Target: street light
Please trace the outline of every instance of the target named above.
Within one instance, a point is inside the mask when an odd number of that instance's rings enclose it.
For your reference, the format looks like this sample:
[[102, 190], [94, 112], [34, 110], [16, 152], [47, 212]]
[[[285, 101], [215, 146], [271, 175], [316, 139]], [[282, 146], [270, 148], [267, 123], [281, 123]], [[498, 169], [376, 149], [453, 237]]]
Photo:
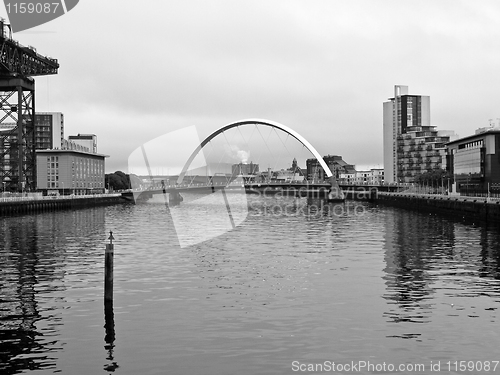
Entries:
[[64, 182], [61, 181], [62, 185], [62, 194], [64, 198]]
[[470, 172], [467, 176], [467, 180], [466, 193], [467, 197], [469, 194], [469, 182], [471, 175], [471, 174]]
[[6, 184], [7, 184], [12, 180], [8, 177], [9, 176], [5, 177], [3, 181], [4, 193], [5, 193], [6, 188]]

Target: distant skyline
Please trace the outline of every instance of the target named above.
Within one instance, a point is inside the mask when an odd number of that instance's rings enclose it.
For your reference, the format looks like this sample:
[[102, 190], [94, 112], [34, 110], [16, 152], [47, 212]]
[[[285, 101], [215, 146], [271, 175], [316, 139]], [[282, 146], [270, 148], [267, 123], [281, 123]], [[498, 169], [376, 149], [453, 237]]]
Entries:
[[[348, 1], [243, 0], [183, 1], [174, 0], [138, 2], [127, 0], [85, 0], [69, 13], [48, 23], [13, 35], [21, 44], [34, 46], [40, 54], [57, 58], [60, 64], [59, 75], [36, 77], [36, 111], [64, 112], [65, 118], [65, 134], [94, 133], [98, 138], [98, 152], [111, 156], [106, 161], [106, 172], [127, 171], [127, 159], [134, 150], [150, 140], [180, 128], [195, 125], [202, 138], [225, 124], [248, 118], [263, 118], [281, 123], [300, 133], [323, 155], [336, 154], [359, 168], [383, 166], [382, 103], [393, 95], [394, 85], [407, 85], [410, 94], [430, 96], [431, 124], [442, 130], [454, 130], [461, 138], [500, 119], [500, 51], [497, 46], [500, 39], [500, 4], [496, 1], [423, 0], [416, 2], [359, 0]], [[0, 15], [7, 20], [5, 7], [2, 2]]]

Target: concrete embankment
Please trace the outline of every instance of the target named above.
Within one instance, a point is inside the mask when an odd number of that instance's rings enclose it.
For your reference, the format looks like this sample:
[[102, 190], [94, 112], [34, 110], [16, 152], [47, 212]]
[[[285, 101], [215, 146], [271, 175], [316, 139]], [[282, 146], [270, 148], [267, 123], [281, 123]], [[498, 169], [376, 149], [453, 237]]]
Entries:
[[467, 197], [418, 194], [378, 192], [377, 197], [373, 200], [375, 203], [415, 210], [417, 211], [437, 213], [449, 216], [461, 220], [467, 220], [500, 223], [500, 200], [483, 197]]
[[97, 195], [65, 197], [41, 197], [34, 199], [26, 198], [0, 199], [0, 216], [5, 216], [35, 213], [46, 212], [58, 210], [82, 208], [117, 204], [127, 202], [120, 194], [100, 194], [102, 195]]

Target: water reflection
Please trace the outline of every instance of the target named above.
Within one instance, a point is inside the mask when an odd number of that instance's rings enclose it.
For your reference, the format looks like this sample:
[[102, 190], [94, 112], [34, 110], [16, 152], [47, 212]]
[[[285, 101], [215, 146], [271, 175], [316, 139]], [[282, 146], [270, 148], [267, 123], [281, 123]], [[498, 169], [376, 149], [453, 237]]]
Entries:
[[115, 338], [115, 326], [113, 305], [113, 301], [104, 301], [104, 311], [105, 323], [104, 327], [105, 329], [105, 335], [104, 339], [105, 343], [104, 347], [106, 350], [107, 354], [106, 358], [107, 362], [104, 367], [104, 371], [113, 372], [119, 367], [117, 363], [114, 358]]
[[496, 227], [497, 226], [488, 228], [484, 226], [480, 228], [480, 235], [481, 257], [481, 265], [479, 269], [479, 275], [482, 277], [491, 277], [496, 279], [500, 279], [500, 233]]
[[[386, 227], [384, 242], [385, 252], [385, 273], [386, 293], [382, 296], [387, 300], [388, 310], [384, 314], [390, 323], [433, 323], [443, 308], [445, 316], [458, 316], [457, 311], [464, 302], [461, 297], [499, 296], [500, 286], [498, 282], [500, 261], [499, 234], [495, 228], [477, 227], [467, 225], [437, 216], [412, 212], [405, 210], [393, 210], [393, 214], [385, 215]], [[420, 340], [421, 333], [411, 333], [418, 330], [414, 326], [409, 332], [395, 336]], [[496, 310], [491, 305], [493, 301], [485, 301], [485, 311]], [[470, 317], [479, 317], [477, 310], [466, 315]]]
[[[41, 344], [39, 337], [43, 335], [37, 330], [36, 323], [41, 317], [38, 307], [36, 285], [38, 276], [37, 269], [42, 261], [43, 253], [38, 251], [38, 228], [36, 218], [23, 219], [22, 225], [9, 225], [3, 220], [0, 233], [0, 238], [3, 238], [1, 256], [2, 260], [0, 312], [1, 316], [0, 327], [1, 356], [0, 369], [3, 373], [12, 374], [22, 369], [40, 369], [43, 361], [44, 366], [50, 366], [50, 358], [46, 362], [46, 353], [50, 353], [50, 344]], [[49, 266], [45, 268], [47, 272], [43, 277], [49, 282], [54, 277], [54, 268]]]
[[104, 212], [97, 210], [83, 210], [73, 212], [44, 214], [0, 219], [0, 260], [2, 266], [0, 273], [0, 373], [5, 374], [16, 374], [23, 370], [56, 369], [57, 352], [61, 350], [64, 344], [57, 339], [62, 323], [61, 310], [54, 305], [65, 304], [66, 278], [69, 264], [67, 247], [72, 238], [79, 237], [81, 231], [93, 233], [104, 221]]

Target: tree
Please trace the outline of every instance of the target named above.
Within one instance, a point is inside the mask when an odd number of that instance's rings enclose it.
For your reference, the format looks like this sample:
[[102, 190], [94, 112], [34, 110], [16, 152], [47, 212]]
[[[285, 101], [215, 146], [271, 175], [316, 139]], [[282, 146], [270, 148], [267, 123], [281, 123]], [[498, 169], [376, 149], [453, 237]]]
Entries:
[[440, 168], [436, 168], [436, 169], [431, 170], [417, 176], [416, 178], [416, 182], [421, 185], [428, 185], [434, 183], [440, 182], [449, 178], [451, 178], [451, 176], [448, 171], [444, 170]]
[[452, 179], [452, 175], [447, 171], [440, 168], [434, 169], [421, 174], [416, 177], [415, 182], [420, 185], [440, 187], [441, 185], [448, 186], [448, 179]]
[[105, 175], [105, 181], [106, 187], [107, 187], [113, 190], [125, 190], [130, 188], [130, 177], [121, 171], [117, 171], [113, 173]]

